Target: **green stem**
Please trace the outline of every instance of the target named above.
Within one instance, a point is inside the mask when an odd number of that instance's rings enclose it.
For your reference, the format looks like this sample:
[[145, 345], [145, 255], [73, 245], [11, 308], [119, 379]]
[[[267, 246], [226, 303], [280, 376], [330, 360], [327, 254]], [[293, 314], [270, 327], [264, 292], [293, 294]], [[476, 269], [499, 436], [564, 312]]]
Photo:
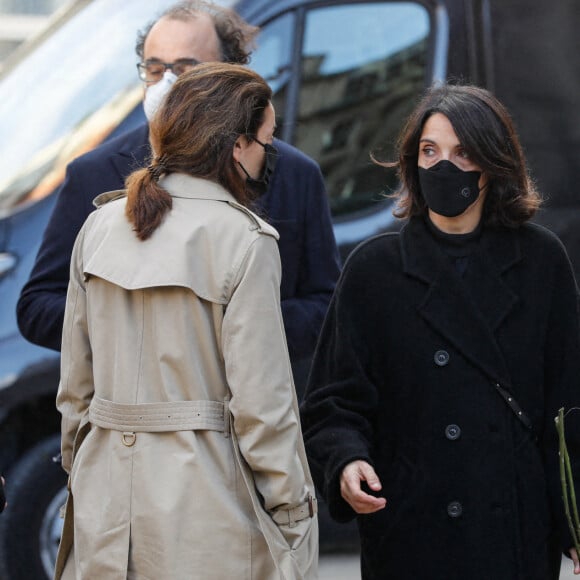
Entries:
[[[564, 409], [561, 408], [555, 420], [559, 441], [560, 476], [562, 488], [564, 506], [566, 517], [576, 551], [580, 554], [580, 547], [578, 539], [578, 514], [572, 477], [570, 463], [565, 440], [564, 421]], [[573, 504], [573, 509], [575, 517], [575, 522], [572, 521], [572, 517], [570, 511], [570, 503], [567, 480], [568, 480], [571, 488], [571, 500]]]
[[570, 502], [572, 507], [572, 511], [573, 519], [577, 535], [580, 536], [580, 520], [577, 507], [577, 503], [576, 499], [574, 482], [573, 477], [570, 461], [569, 455], [567, 450], [567, 446], [565, 443], [564, 447], [565, 455], [564, 461], [566, 470], [566, 476], [568, 484], [568, 488], [570, 496]]

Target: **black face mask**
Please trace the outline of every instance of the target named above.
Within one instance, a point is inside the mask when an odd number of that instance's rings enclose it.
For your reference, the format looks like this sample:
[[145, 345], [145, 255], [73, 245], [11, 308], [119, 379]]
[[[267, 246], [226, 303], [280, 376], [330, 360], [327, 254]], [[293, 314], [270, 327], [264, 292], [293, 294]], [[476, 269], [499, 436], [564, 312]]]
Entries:
[[254, 137], [252, 139], [264, 148], [266, 156], [263, 170], [261, 176], [257, 179], [252, 178], [242, 164], [238, 163], [248, 178], [246, 180], [247, 185], [256, 195], [261, 196], [267, 191], [270, 181], [275, 169], [278, 157], [278, 150], [272, 145], [268, 143], [263, 143]]
[[482, 172], [476, 171], [463, 171], [448, 160], [443, 160], [428, 169], [418, 167], [418, 175], [421, 192], [427, 205], [433, 212], [446, 217], [455, 217], [460, 215], [479, 198], [479, 180]]

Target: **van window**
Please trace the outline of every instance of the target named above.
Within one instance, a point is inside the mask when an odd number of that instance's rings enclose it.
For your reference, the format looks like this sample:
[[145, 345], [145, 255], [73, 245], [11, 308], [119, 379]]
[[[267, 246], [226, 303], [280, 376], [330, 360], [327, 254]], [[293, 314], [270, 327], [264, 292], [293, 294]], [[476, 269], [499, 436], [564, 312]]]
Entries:
[[426, 85], [430, 28], [429, 14], [423, 6], [413, 2], [369, 2], [328, 6], [307, 11], [306, 16], [301, 68], [301, 80], [298, 113], [294, 134], [294, 144], [319, 162], [326, 180], [332, 212], [336, 217], [372, 207], [382, 194], [397, 187], [394, 174], [372, 164], [369, 157], [370, 150], [379, 153], [381, 158], [393, 158], [393, 146], [400, 127]]
[[142, 28], [170, 4], [170, 0], [126, 0], [120, 4], [117, 0], [94, 0], [53, 32], [38, 50], [34, 50], [19, 64], [0, 78], [0, 135], [4, 136], [0, 144], [0, 211], [24, 201], [41, 198], [52, 192], [62, 182], [66, 165], [71, 159], [100, 144], [135, 107], [142, 116], [140, 102], [144, 92], [135, 67], [137, 60], [134, 49], [137, 30]]
[[287, 88], [291, 77], [292, 53], [292, 47], [295, 25], [295, 13], [286, 13], [270, 23], [260, 31], [258, 47], [253, 53], [250, 66], [262, 75], [272, 88], [273, 94], [273, 104], [276, 112], [277, 136], [284, 124], [284, 114], [286, 107]]

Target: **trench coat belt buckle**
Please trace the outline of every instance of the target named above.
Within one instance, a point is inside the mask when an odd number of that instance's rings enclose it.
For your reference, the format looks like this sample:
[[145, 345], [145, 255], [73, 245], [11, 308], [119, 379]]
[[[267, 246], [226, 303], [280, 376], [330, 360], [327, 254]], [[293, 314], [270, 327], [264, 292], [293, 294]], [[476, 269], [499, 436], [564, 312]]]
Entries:
[[317, 512], [317, 500], [309, 493], [307, 500], [301, 504], [291, 509], [283, 509], [273, 510], [271, 513], [272, 518], [278, 525], [287, 525], [290, 527], [295, 527], [298, 522], [307, 518], [312, 518]]
[[122, 433], [122, 441], [123, 445], [129, 447], [133, 446], [136, 440], [136, 433], [134, 432], [130, 432], [126, 431]]

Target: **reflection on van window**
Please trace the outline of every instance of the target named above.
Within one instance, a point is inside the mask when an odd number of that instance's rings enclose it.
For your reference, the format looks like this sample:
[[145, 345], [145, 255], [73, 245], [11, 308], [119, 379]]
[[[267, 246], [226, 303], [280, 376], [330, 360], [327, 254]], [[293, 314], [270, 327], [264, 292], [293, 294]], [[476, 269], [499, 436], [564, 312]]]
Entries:
[[63, 179], [67, 162], [101, 142], [134, 107], [139, 107], [143, 92], [135, 67], [136, 59], [134, 48], [137, 31], [153, 19], [171, 2], [167, 0], [123, 0], [94, 0], [46, 41], [40, 48], [0, 79], [0, 135], [5, 136], [0, 143], [0, 210], [26, 200], [43, 197], [55, 189]]
[[318, 161], [325, 177], [334, 217], [372, 207], [383, 193], [388, 193], [396, 187], [395, 176], [372, 164], [369, 157], [371, 151], [380, 152], [380, 157], [392, 159], [397, 132], [425, 86], [428, 61], [429, 15], [425, 8], [413, 2], [371, 2], [362, 4], [340, 5], [311, 10], [307, 15], [304, 40], [299, 110], [295, 132], [295, 145]]
[[291, 75], [292, 51], [292, 42], [295, 24], [295, 13], [287, 13], [262, 28], [257, 41], [257, 46], [252, 56], [250, 66], [267, 80], [273, 91], [273, 102], [277, 117], [277, 135], [281, 132], [284, 122], [284, 113], [286, 105], [287, 90]]

